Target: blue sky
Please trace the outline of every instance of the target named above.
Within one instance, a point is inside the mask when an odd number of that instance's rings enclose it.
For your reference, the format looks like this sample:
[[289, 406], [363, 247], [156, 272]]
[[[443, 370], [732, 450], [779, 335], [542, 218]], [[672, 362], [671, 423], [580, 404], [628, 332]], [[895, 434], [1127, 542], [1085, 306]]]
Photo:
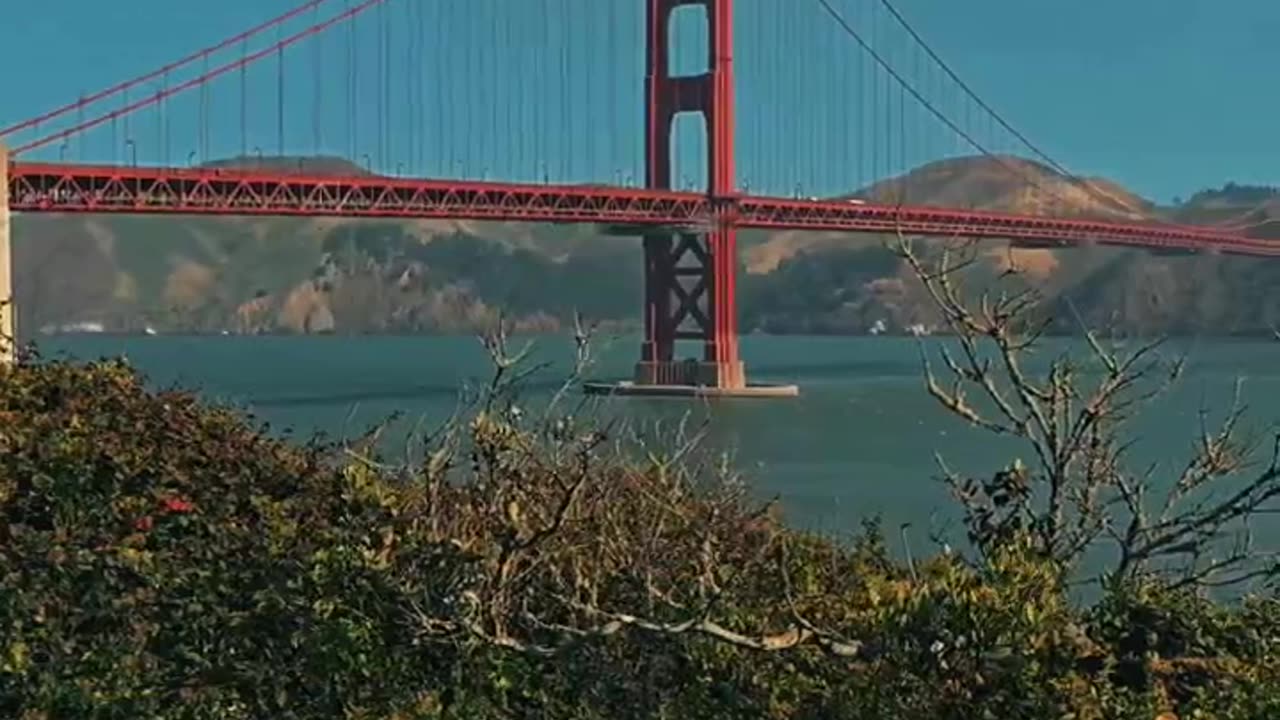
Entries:
[[[1069, 3], [1022, 0], [898, 0], [899, 8], [978, 94], [1057, 160], [1080, 174], [1103, 175], [1161, 201], [1226, 181], [1276, 183], [1275, 117], [1280, 117], [1273, 67], [1280, 66], [1280, 4], [1270, 0], [1078, 0]], [[358, 160], [415, 173], [584, 181], [620, 178], [639, 171], [640, 0], [417, 0], [424, 31], [416, 51], [423, 74], [410, 78], [411, 55], [394, 56], [391, 128], [380, 149], [371, 80], [363, 83], [356, 131], [341, 105], [347, 36], [340, 33], [293, 53], [287, 63], [286, 153], [313, 151], [317, 111], [324, 151], [349, 155], [354, 141]], [[741, 181], [764, 191], [837, 191], [963, 147], [922, 110], [890, 91], [887, 117], [879, 117], [884, 100], [868, 101], [878, 72], [811, 0], [738, 0], [739, 160]], [[127, 0], [110, 4], [98, 0], [8, 1], [7, 22], [0, 26], [0, 67], [6, 68], [0, 125], [7, 125], [210, 44], [296, 4], [297, 0]], [[237, 153], [242, 145], [276, 152], [275, 68], [263, 66], [249, 76], [248, 138], [239, 139], [239, 82], [231, 75], [204, 102], [193, 92], [171, 109], [168, 161], [178, 164], [200, 145], [198, 115], [210, 116], [209, 157]], [[872, 0], [842, 0], [837, 3], [898, 69], [950, 115], [965, 115], [955, 93], [931, 73]], [[155, 115], [132, 120], [143, 162], [164, 160]], [[120, 160], [123, 128], [105, 129], [82, 150], [90, 161]], [[700, 176], [700, 130], [682, 121], [683, 175]], [[404, 38], [394, 52], [410, 52], [413, 18], [398, 0], [389, 22]], [[314, 104], [310, 47], [327, 59], [324, 102]], [[362, 73], [374, 67], [372, 19], [357, 42]], [[999, 150], [1019, 150], [1002, 134], [978, 124], [969, 129]], [[497, 62], [483, 49], [496, 42], [524, 43]], [[555, 45], [567, 38], [572, 68], [557, 73]], [[403, 90], [416, 82], [421, 99], [407, 112]], [[697, 43], [690, 40], [681, 62], [696, 66]], [[697, 36], [697, 23], [684, 20], [678, 33]], [[44, 158], [79, 149], [46, 148]], [[591, 111], [564, 113], [565, 103]]]

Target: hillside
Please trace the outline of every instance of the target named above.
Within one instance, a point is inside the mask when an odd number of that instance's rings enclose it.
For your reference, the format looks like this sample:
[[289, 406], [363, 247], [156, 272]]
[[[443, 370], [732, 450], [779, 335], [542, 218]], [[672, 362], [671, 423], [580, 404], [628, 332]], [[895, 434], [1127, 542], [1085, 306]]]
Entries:
[[[358, 222], [335, 220], [178, 218], [32, 215], [15, 217], [15, 262], [21, 326], [25, 335], [90, 322], [112, 331], [137, 332], [150, 327], [162, 332], [462, 332], [490, 322], [500, 309], [526, 330], [554, 330], [577, 308], [600, 320], [634, 326], [642, 289], [640, 244], [635, 239], [606, 234], [601, 228], [456, 221]], [[1266, 291], [1280, 276], [1280, 265], [1235, 258], [1157, 255], [1101, 248], [1046, 249], [990, 241], [985, 249], [984, 266], [991, 275], [1015, 264], [1054, 301], [1096, 324], [1119, 332], [1258, 333], [1280, 316]], [[861, 333], [881, 323], [889, 332], [932, 322], [926, 303], [899, 263], [881, 247], [880, 238], [839, 234], [747, 231], [741, 234], [743, 330], [782, 333]], [[951, 158], [849, 194], [875, 200], [1137, 220], [1155, 218], [1196, 223], [1250, 226], [1255, 234], [1280, 237], [1280, 200], [1273, 189], [1230, 185], [1202, 192], [1175, 207], [1160, 207], [1103, 179], [1073, 180], [1031, 161], [1009, 158]], [[227, 160], [221, 166], [288, 168], [314, 174], [349, 174], [360, 169], [331, 158], [251, 158]]]

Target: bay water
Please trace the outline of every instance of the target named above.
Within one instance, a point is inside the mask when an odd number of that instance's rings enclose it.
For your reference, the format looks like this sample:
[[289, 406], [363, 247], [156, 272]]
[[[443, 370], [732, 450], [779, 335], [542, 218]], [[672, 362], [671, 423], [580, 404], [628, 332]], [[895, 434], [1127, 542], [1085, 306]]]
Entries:
[[[689, 423], [706, 423], [708, 447], [728, 452], [760, 498], [779, 497], [788, 522], [839, 536], [857, 529], [863, 519], [878, 514], [894, 535], [906, 523], [914, 542], [926, 543], [932, 533], [962, 545], [956, 505], [939, 479], [938, 457], [954, 471], [984, 478], [1018, 457], [1030, 465], [1033, 454], [1024, 443], [978, 430], [944, 411], [925, 391], [921, 361], [922, 348], [940, 368], [936, 353], [945, 339], [750, 336], [742, 339], [742, 351], [752, 381], [797, 383], [801, 389], [800, 398], [697, 401], [674, 399], [608, 398], [593, 410], [601, 416], [639, 419], [689, 417]], [[320, 431], [332, 437], [355, 436], [394, 413], [403, 414], [401, 429], [441, 422], [457, 407], [460, 388], [485, 382], [491, 373], [486, 353], [476, 338], [453, 336], [147, 336], [65, 335], [40, 339], [40, 351], [44, 356], [84, 359], [124, 356], [157, 387], [179, 386], [242, 408], [277, 431], [303, 439]], [[1130, 456], [1135, 472], [1157, 463], [1154, 479], [1162, 484], [1175, 479], [1199, 434], [1202, 408], [1216, 421], [1228, 410], [1237, 382], [1248, 408], [1245, 426], [1263, 440], [1258, 462], [1265, 462], [1270, 429], [1280, 422], [1280, 343], [1200, 339], [1171, 342], [1159, 351], [1166, 357], [1186, 356], [1188, 370], [1172, 391], [1146, 408], [1129, 429], [1135, 443]], [[549, 365], [531, 380], [532, 404], [560, 385], [570, 364], [572, 341], [564, 337], [511, 338], [513, 348], [532, 341], [531, 362]], [[589, 376], [605, 380], [628, 377], [639, 345], [635, 337], [599, 339]], [[1089, 350], [1081, 343], [1053, 340], [1039, 354], [1040, 360], [1065, 351], [1085, 359]], [[1266, 518], [1258, 538], [1280, 538], [1280, 522]]]

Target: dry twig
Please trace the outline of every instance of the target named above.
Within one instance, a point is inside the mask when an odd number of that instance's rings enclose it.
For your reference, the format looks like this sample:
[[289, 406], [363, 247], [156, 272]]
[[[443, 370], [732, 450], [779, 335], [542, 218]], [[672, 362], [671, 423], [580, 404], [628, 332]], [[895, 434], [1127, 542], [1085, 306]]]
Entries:
[[[1223, 423], [1210, 430], [1206, 412], [1202, 414], [1202, 432], [1184, 471], [1163, 492], [1163, 500], [1153, 503], [1150, 497], [1161, 488], [1151, 469], [1138, 475], [1126, 468], [1126, 422], [1180, 379], [1184, 360], [1162, 358], [1160, 341], [1150, 342], [1125, 355], [1106, 348], [1093, 332], [1083, 329], [1092, 362], [1087, 367], [1066, 354], [1053, 359], [1044, 373], [1029, 371], [1027, 359], [1040, 342], [1048, 322], [1039, 311], [1041, 298], [1013, 269], [973, 300], [963, 290], [961, 277], [978, 262], [975, 239], [946, 242], [935, 262], [926, 262], [912, 241], [899, 233], [892, 246], [920, 281], [954, 340], [937, 351], [946, 373], [940, 378], [922, 341], [920, 350], [927, 391], [947, 411], [986, 431], [1017, 437], [1029, 446], [1036, 460], [1030, 468], [1017, 462], [985, 481], [962, 477], [944, 468], [945, 479], [964, 506], [970, 538], [983, 551], [1024, 532], [1035, 537], [1039, 552], [1072, 568], [1088, 549], [1106, 540], [1118, 546], [1117, 560], [1107, 573], [1118, 578], [1159, 575], [1181, 584], [1210, 585], [1256, 578], [1275, 565], [1275, 554], [1259, 552], [1248, 540], [1248, 522], [1280, 494], [1280, 473], [1275, 450], [1269, 463], [1246, 478], [1252, 445], [1240, 438], [1239, 425], [1244, 413], [1238, 393]], [[1230, 547], [1221, 541], [1230, 535], [1238, 538]]]

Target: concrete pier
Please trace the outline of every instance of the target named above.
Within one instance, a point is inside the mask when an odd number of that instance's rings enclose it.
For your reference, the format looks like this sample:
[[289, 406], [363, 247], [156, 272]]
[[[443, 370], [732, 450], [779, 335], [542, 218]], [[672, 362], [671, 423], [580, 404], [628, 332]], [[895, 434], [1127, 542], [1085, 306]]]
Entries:
[[9, 176], [9, 152], [4, 144], [0, 142], [0, 364], [12, 364], [16, 356], [16, 308], [14, 304], [10, 225]]

